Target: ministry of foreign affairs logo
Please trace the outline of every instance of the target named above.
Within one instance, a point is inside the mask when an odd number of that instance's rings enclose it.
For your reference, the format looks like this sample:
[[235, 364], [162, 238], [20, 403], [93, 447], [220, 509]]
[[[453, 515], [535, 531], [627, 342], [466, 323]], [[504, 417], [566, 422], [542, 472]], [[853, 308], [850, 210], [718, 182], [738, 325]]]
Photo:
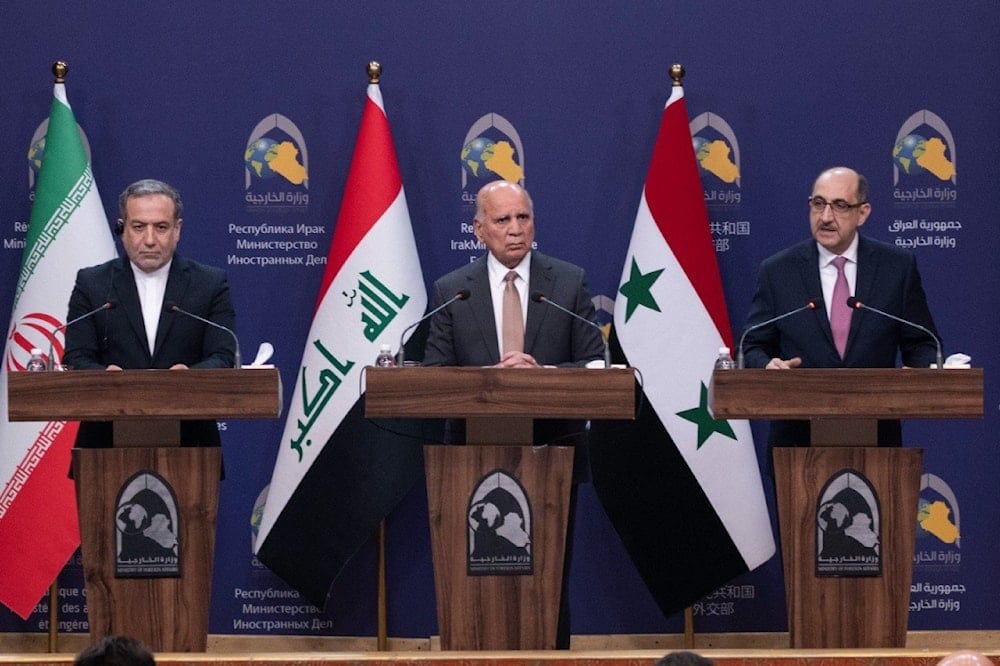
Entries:
[[115, 514], [116, 540], [115, 576], [119, 578], [167, 578], [180, 576], [179, 514], [174, 490], [162, 477], [152, 470], [141, 470], [132, 476], [120, 489], [117, 497]]
[[533, 571], [532, 540], [532, 528], [533, 518], [529, 499], [519, 481], [505, 471], [498, 469], [483, 476], [470, 496], [467, 513], [468, 525], [468, 575], [531, 575]]
[[304, 137], [298, 127], [288, 118], [275, 112], [261, 120], [250, 133], [244, 153], [245, 181], [245, 201], [247, 210], [251, 212], [280, 212], [292, 210], [303, 211], [308, 208], [308, 154]]
[[524, 185], [524, 151], [523, 144], [517, 131], [511, 122], [496, 113], [488, 113], [476, 121], [467, 132], [460, 155], [462, 168], [461, 179], [464, 200], [468, 201], [468, 195], [474, 196], [481, 186], [489, 182], [500, 179]]
[[844, 469], [830, 477], [819, 496], [816, 511], [816, 577], [876, 577], [881, 575], [881, 518], [878, 498], [874, 488], [866, 477], [856, 470]]

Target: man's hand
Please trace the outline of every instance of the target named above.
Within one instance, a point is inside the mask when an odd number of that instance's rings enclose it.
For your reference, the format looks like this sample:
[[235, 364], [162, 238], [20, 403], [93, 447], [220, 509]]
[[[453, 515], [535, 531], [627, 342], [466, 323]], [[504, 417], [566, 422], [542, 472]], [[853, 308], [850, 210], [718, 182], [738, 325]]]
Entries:
[[533, 357], [523, 352], [517, 352], [513, 351], [507, 353], [502, 356], [499, 363], [493, 367], [518, 368], [534, 368], [541, 367]]
[[171, 365], [170, 370], [185, 370], [189, 369], [187, 365], [186, 364], [178, 363], [178, 364]]
[[120, 366], [113, 364], [111, 364], [106, 367], [106, 371], [121, 371], [123, 370]]
[[795, 368], [800, 366], [802, 362], [801, 357], [795, 357], [787, 360], [783, 360], [779, 358], [772, 358], [765, 368], [770, 370], [777, 369], [783, 369], [785, 370]]

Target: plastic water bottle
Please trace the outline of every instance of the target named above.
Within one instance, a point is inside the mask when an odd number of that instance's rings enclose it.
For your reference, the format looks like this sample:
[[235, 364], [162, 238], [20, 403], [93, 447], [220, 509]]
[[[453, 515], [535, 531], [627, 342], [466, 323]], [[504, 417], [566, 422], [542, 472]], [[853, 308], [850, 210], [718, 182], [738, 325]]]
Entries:
[[41, 349], [36, 348], [32, 348], [30, 358], [26, 366], [26, 371], [36, 372], [45, 371], [47, 368], [46, 363], [43, 358]]
[[735, 369], [735, 363], [730, 353], [730, 348], [724, 346], [719, 348], [718, 358], [716, 359], [714, 367], [718, 370], [730, 370]]
[[396, 364], [394, 355], [392, 354], [391, 347], [387, 344], [381, 345], [379, 353], [375, 361], [375, 366], [380, 367], [394, 367]]

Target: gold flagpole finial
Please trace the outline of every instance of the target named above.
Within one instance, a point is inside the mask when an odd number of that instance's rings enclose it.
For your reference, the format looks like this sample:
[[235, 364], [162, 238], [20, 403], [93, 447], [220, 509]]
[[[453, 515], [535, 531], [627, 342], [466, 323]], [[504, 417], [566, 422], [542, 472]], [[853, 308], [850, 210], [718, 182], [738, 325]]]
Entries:
[[368, 64], [366, 70], [371, 84], [379, 84], [380, 77], [382, 73], [382, 65], [377, 61], [372, 60]]
[[670, 68], [669, 73], [670, 77], [673, 81], [673, 86], [682, 86], [681, 82], [685, 74], [684, 66], [675, 63]]
[[68, 64], [64, 61], [59, 60], [52, 64], [52, 71], [55, 77], [55, 83], [60, 84], [65, 82], [65, 78], [68, 72]]

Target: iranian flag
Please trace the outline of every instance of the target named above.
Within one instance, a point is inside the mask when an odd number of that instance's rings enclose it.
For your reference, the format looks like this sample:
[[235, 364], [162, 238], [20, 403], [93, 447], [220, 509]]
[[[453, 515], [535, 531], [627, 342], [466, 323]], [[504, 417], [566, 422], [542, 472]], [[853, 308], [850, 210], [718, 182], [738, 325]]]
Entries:
[[421, 455], [418, 440], [401, 441], [363, 419], [362, 371], [374, 361], [381, 345], [388, 344], [394, 352], [406, 327], [424, 314], [427, 298], [396, 156], [379, 86], [373, 82], [369, 87], [358, 136], [318, 298], [264, 507], [256, 530], [255, 553], [264, 564], [319, 608], [324, 608], [331, 584], [350, 558], [374, 533], [376, 527], [419, 477]]
[[34, 346], [47, 353], [50, 347], [58, 360], [64, 348], [64, 335], [53, 331], [63, 325], [77, 270], [112, 259], [117, 253], [74, 115], [68, 103], [62, 78], [57, 77], [41, 162], [0, 375], [0, 393], [3, 415], [0, 428], [0, 601], [25, 620], [80, 543], [75, 492], [69, 476], [71, 451], [79, 425], [75, 422], [8, 422], [7, 373], [23, 371]]
[[662, 116], [621, 279], [614, 311], [614, 331], [627, 362], [640, 370], [645, 401], [636, 422], [624, 430], [595, 424], [594, 478], [599, 496], [645, 582], [666, 615], [676, 612], [740, 574], [760, 566], [774, 554], [775, 546], [750, 427], [746, 421], [714, 420], [707, 408], [708, 387], [720, 346], [732, 346], [730, 327], [681, 87], [676, 83]]

